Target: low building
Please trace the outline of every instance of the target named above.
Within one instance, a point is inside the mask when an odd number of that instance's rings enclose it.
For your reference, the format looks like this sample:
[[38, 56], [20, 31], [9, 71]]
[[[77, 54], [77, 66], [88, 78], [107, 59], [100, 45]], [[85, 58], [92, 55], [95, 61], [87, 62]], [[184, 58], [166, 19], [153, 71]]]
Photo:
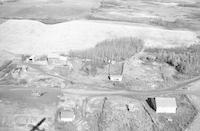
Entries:
[[157, 113], [176, 113], [177, 106], [176, 101], [176, 99], [175, 98], [165, 97], [157, 97], [153, 98], [148, 98], [148, 99], [147, 101], [151, 108], [153, 108], [156, 112]]
[[53, 54], [48, 54], [47, 58], [48, 56], [48, 59], [57, 59], [65, 61], [67, 60], [67, 57], [59, 55], [60, 54], [56, 54], [52, 53]]
[[34, 55], [32, 55], [28, 57], [27, 56], [26, 61], [27, 63], [31, 62], [35, 62], [36, 56]]
[[47, 59], [48, 57], [48, 62], [49, 64], [62, 65], [66, 65], [67, 59], [67, 57], [56, 54], [48, 54]]
[[121, 75], [109, 75], [108, 78], [110, 81], [122, 81], [123, 76]]
[[28, 63], [32, 63], [40, 65], [47, 65], [48, 64], [47, 57], [48, 56], [37, 56], [33, 55], [29, 57], [27, 57], [25, 62]]
[[69, 109], [64, 109], [59, 112], [59, 116], [57, 117], [59, 117], [59, 121], [64, 122], [71, 122], [75, 119], [75, 115], [73, 110]]

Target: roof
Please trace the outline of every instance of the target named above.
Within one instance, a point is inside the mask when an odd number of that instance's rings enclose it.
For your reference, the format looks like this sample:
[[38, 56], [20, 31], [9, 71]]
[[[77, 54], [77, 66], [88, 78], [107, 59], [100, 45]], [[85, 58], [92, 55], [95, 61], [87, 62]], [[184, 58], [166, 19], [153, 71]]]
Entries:
[[113, 79], [122, 78], [122, 75], [111, 75], [109, 76], [113, 78]]
[[59, 58], [59, 55], [54, 53], [50, 53], [49, 55], [48, 53], [48, 58]]
[[61, 116], [59, 117], [64, 118], [74, 118], [74, 116], [75, 116], [73, 111], [69, 110], [65, 110], [61, 111]]
[[155, 99], [156, 103], [156, 107], [177, 107], [176, 103], [176, 99], [175, 98], [165, 97], [156, 97]]
[[120, 75], [110, 75], [109, 78], [110, 80], [115, 81], [122, 81], [122, 77], [124, 76]]
[[48, 57], [50, 59], [57, 59], [65, 61], [67, 60], [67, 57], [59, 55], [60, 54], [55, 54], [51, 53], [53, 54], [48, 54], [47, 58]]

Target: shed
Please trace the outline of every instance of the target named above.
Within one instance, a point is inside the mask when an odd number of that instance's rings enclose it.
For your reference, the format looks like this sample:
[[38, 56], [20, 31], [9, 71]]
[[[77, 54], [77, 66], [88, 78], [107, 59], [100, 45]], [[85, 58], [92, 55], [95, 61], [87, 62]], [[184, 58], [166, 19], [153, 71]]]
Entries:
[[122, 81], [123, 76], [121, 75], [109, 75], [108, 78], [110, 81]]
[[73, 111], [74, 110], [66, 109], [65, 110], [61, 110], [59, 113], [59, 120], [63, 122], [71, 122], [75, 119], [75, 115]]
[[26, 59], [27, 64], [29, 62], [35, 62], [36, 56], [34, 55], [32, 55], [30, 56]]
[[65, 61], [67, 60], [67, 57], [59, 55], [60, 54], [50, 53], [52, 54], [48, 54], [47, 58], [48, 56], [48, 59], [57, 59]]
[[52, 53], [53, 54], [48, 54], [47, 58], [48, 56], [48, 63], [51, 64], [62, 65], [66, 65], [67, 57], [59, 55], [60, 54], [56, 54]]
[[175, 98], [167, 97], [157, 97], [153, 98], [149, 98], [148, 97], [147, 102], [150, 106], [152, 108], [157, 112], [155, 113], [176, 113], [177, 106], [176, 101], [176, 99]]

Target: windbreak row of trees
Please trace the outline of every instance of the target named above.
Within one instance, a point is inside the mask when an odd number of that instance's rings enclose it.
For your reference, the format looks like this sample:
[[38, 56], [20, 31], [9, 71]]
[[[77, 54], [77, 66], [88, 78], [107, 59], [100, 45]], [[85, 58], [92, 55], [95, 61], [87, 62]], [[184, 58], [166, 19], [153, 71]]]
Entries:
[[193, 45], [189, 47], [182, 47], [166, 49], [146, 49], [145, 51], [149, 52], [155, 55], [156, 56], [156, 60], [158, 61], [167, 63], [172, 66], [175, 67], [176, 70], [181, 73], [193, 76], [195, 76], [200, 74], [200, 45]]
[[105, 40], [99, 43], [93, 48], [88, 49], [79, 51], [71, 51], [69, 55], [72, 57], [78, 57], [86, 59], [98, 59], [102, 60], [109, 59], [117, 61], [125, 60], [125, 59], [129, 58], [135, 54], [141, 51], [143, 47], [144, 43], [141, 39], [130, 37], [123, 37], [125, 38], [111, 39]]

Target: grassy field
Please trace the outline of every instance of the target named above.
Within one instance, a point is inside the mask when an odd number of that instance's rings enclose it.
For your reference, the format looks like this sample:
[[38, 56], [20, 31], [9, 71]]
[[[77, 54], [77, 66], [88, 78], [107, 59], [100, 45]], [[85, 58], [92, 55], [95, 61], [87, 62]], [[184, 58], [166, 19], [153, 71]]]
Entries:
[[41, 21], [41, 22], [50, 24], [63, 22], [75, 19], [83, 18], [89, 15], [92, 8], [97, 8], [99, 5], [100, 0], [94, 0], [96, 1], [90, 0], [79, 1], [77, 0], [64, 0], [66, 1], [58, 0], [52, 0], [54, 1], [48, 0], [39, 0], [35, 1], [23, 0], [19, 0], [15, 1], [5, 2], [0, 5], [0, 19], [4, 20], [11, 19], [28, 19]]
[[142, 0], [137, 1], [125, 0], [127, 1], [121, 0], [106, 0], [103, 2], [101, 2], [101, 6], [97, 9], [93, 11], [93, 13], [90, 18], [93, 19], [101, 19], [108, 20], [121, 21], [125, 21], [137, 23], [144, 23], [149, 24], [155, 26], [159, 26], [170, 29], [187, 29], [198, 30], [200, 29], [199, 20], [199, 15], [198, 15], [200, 11], [199, 8], [200, 4], [199, 2], [195, 0], [191, 1], [178, 1], [180, 0], [174, 1], [169, 0], [165, 1], [160, 1], [148, 0], [150, 1]]
[[0, 23], [8, 19], [28, 19], [41, 21], [41, 22], [50, 24], [62, 22], [71, 20], [76, 19], [84, 18], [89, 19], [94, 19], [118, 21], [124, 21], [136, 23], [143, 23], [155, 26], [158, 26], [170, 29], [189, 29], [197, 31], [200, 29], [199, 20], [199, 11], [200, 3], [196, 0], [189, 1], [181, 0], [173, 1], [169, 0], [165, 1], [160, 1], [148, 0], [150, 1], [142, 0], [137, 1], [125, 0], [94, 0], [96, 1], [90, 0], [83, 1], [73, 0], [64, 0], [66, 1], [58, 0], [52, 0], [54, 1], [46, 0], [29, 1], [21, 0], [12, 0], [8, 2], [1, 2], [0, 11]]

